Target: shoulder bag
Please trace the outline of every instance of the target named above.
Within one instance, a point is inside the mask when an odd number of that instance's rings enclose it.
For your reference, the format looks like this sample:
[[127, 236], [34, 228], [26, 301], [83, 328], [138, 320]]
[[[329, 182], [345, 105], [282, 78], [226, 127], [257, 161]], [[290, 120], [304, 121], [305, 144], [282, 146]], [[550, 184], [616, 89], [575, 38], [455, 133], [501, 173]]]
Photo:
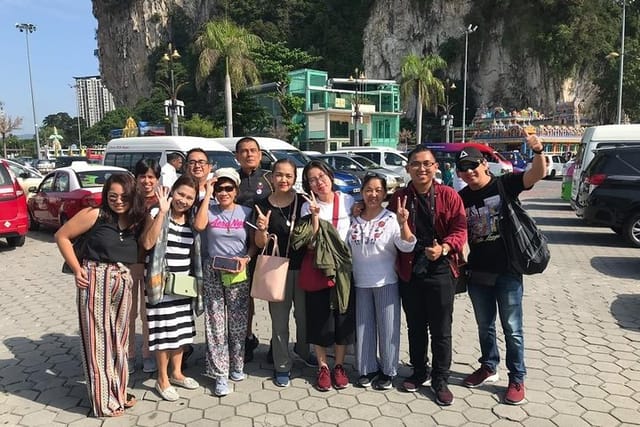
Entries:
[[498, 224], [500, 235], [504, 243], [510, 269], [518, 273], [528, 275], [542, 273], [546, 268], [550, 260], [550, 252], [548, 248], [546, 236], [540, 232], [535, 222], [522, 207], [518, 199], [507, 194], [501, 179], [497, 177], [497, 183], [502, 203], [502, 207]]
[[198, 290], [196, 278], [187, 274], [172, 273], [170, 271], [167, 275], [167, 279], [165, 283], [164, 294], [169, 295], [181, 296], [195, 298], [198, 296]]
[[[89, 230], [74, 239], [72, 244], [75, 255], [82, 266], [82, 264], [84, 259], [86, 255], [87, 246], [90, 234], [98, 221], [100, 217], [100, 210], [98, 213], [98, 218]], [[74, 274], [70, 267], [65, 261], [62, 266], [62, 273], [69, 274]]]
[[[310, 292], [315, 292], [330, 288], [335, 286], [335, 282], [323, 274], [315, 265], [315, 257], [316, 255], [314, 250], [307, 248], [304, 256], [302, 260], [298, 282], [298, 286], [305, 291]], [[333, 226], [337, 228], [339, 216], [339, 195], [334, 191], [333, 211], [332, 222]]]

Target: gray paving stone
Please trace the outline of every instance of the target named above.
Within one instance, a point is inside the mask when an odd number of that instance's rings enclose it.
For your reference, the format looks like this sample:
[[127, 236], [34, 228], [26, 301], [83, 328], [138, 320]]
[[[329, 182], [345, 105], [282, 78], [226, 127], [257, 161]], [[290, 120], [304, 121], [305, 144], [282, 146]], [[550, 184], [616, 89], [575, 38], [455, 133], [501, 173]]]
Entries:
[[254, 426], [264, 427], [281, 426], [287, 426], [286, 419], [283, 415], [274, 414], [266, 414], [258, 416], [253, 419]]
[[50, 425], [54, 420], [57, 414], [53, 411], [47, 410], [41, 410], [34, 412], [32, 412], [25, 416], [21, 419], [20, 424], [25, 426], [29, 426]]
[[404, 424], [402, 420], [397, 418], [394, 418], [382, 416], [381, 417], [374, 419], [371, 423], [372, 426], [377, 427], [384, 427], [403, 426]]
[[184, 408], [179, 410], [170, 412], [170, 421], [181, 424], [188, 424], [203, 418], [203, 411], [201, 410], [190, 408]]
[[635, 408], [629, 408], [631, 409], [623, 408], [618, 407], [613, 409], [610, 413], [612, 416], [624, 423], [636, 424], [640, 424], [640, 412], [636, 404]]
[[583, 419], [577, 416], [573, 415], [561, 414], [557, 415], [550, 420], [556, 424], [556, 425], [560, 426], [583, 427], [588, 427], [589, 423]]
[[208, 408], [204, 412], [204, 417], [209, 420], [218, 421], [225, 420], [235, 415], [235, 408], [231, 406], [221, 405], [216, 405], [218, 406]]
[[474, 424], [479, 424], [490, 425], [494, 423], [498, 420], [498, 415], [494, 414], [492, 409], [488, 408], [481, 408], [473, 407], [464, 411], [463, 416], [469, 421]]
[[361, 420], [370, 421], [381, 416], [379, 409], [375, 406], [363, 404], [348, 408], [348, 413], [351, 418], [359, 419]]
[[441, 426], [460, 426], [466, 424], [466, 419], [460, 412], [456, 412], [453, 409], [449, 410], [442, 410], [432, 415], [433, 419], [436, 421], [436, 425]]

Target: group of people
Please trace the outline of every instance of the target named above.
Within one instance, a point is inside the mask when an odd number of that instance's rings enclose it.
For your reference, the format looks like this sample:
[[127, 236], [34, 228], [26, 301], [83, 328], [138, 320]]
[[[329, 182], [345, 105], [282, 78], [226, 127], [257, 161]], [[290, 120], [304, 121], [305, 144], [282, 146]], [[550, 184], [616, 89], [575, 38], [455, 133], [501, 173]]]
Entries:
[[[260, 170], [261, 151], [257, 140], [248, 137], [238, 140], [235, 153], [241, 169], [224, 168], [214, 171], [206, 152], [198, 147], [187, 152], [185, 173], [176, 179], [154, 160], [143, 159], [136, 166], [135, 174], [112, 174], [104, 185], [101, 206], [82, 210], [56, 232], [56, 242], [75, 279], [82, 345], [82, 361], [93, 411], [96, 416], [118, 416], [137, 402], [126, 389], [135, 358], [135, 318], [142, 317], [144, 371], [157, 371], [155, 389], [164, 400], [179, 400], [178, 388], [195, 389], [201, 384], [183, 374], [184, 361], [193, 350], [196, 315], [203, 311], [206, 340], [204, 375], [214, 380], [213, 393], [222, 397], [230, 392], [229, 382], [245, 379], [244, 364], [251, 360], [258, 341], [252, 331], [251, 279], [257, 254], [264, 249], [270, 254], [275, 241], [289, 262], [284, 301], [269, 302], [272, 334], [267, 358], [273, 363], [275, 386], [288, 387], [294, 356], [289, 351], [289, 316], [293, 306], [296, 329], [295, 354], [308, 366], [318, 367], [315, 387], [322, 391], [345, 388], [351, 383], [344, 363], [348, 346], [355, 345], [358, 386], [391, 389], [399, 361], [401, 307], [406, 316], [412, 375], [402, 380], [401, 389], [413, 393], [423, 385], [431, 385], [438, 405], [451, 405], [454, 399], [448, 385], [452, 353], [452, 324], [457, 265], [468, 242], [472, 278], [468, 288], [478, 325], [481, 351], [480, 368], [463, 381], [472, 388], [496, 380], [499, 360], [494, 321], [498, 312], [506, 335], [509, 384], [504, 402], [514, 404], [524, 402], [524, 350], [522, 326], [522, 276], [510, 272], [497, 227], [500, 200], [496, 180], [501, 179], [507, 192], [516, 196], [545, 175], [542, 156], [537, 155], [530, 170], [522, 174], [493, 178], [481, 153], [472, 148], [463, 149], [456, 159], [456, 173], [469, 185], [459, 193], [433, 180], [438, 167], [434, 154], [422, 145], [411, 151], [407, 168], [412, 181], [392, 196], [386, 209], [386, 178], [370, 173], [362, 181], [363, 202], [355, 203], [352, 197], [334, 190], [332, 169], [325, 163], [314, 159], [304, 167], [302, 182], [305, 194], [296, 194], [295, 187], [297, 167], [290, 159], [277, 160], [270, 171]], [[145, 285], [159, 263], [173, 276], [189, 276], [197, 286], [198, 298], [167, 293], [157, 302], [144, 301]], [[300, 274], [309, 255], [331, 265], [336, 275], [320, 290], [304, 291], [306, 276]], [[86, 246], [80, 258], [74, 250], [73, 240], [82, 236]], [[541, 153], [542, 143], [534, 136], [527, 138], [531, 150]], [[180, 168], [181, 159], [171, 158], [175, 170]], [[431, 366], [428, 358], [429, 336], [433, 355]], [[333, 354], [333, 367], [329, 366], [329, 353]], [[161, 179], [172, 186], [158, 185]]]

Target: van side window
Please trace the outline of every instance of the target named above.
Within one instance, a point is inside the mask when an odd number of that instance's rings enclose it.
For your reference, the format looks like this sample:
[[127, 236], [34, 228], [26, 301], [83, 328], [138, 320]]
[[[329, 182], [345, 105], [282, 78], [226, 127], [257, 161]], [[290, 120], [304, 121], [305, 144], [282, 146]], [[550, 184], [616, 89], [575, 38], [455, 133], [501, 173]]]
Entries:
[[[384, 153], [385, 158], [385, 162], [387, 165], [394, 166], [404, 166], [403, 161], [404, 163], [404, 159], [400, 156], [394, 153], [389, 152], [385, 152], [387, 153]], [[380, 162], [376, 162], [379, 163], [380, 165]]]
[[137, 162], [142, 159], [154, 159], [159, 162], [162, 154], [161, 152], [132, 152], [130, 153], [108, 153], [105, 157], [104, 164], [106, 165], [124, 168], [133, 173]]

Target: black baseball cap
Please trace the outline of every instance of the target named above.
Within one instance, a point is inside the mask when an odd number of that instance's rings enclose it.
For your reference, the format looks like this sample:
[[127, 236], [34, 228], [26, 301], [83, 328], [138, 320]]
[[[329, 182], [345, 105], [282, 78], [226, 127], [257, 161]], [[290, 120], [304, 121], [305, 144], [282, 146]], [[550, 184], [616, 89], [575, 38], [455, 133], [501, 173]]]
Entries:
[[456, 166], [460, 166], [461, 163], [469, 162], [478, 163], [483, 161], [484, 157], [482, 153], [477, 148], [471, 147], [464, 147], [456, 156]]

